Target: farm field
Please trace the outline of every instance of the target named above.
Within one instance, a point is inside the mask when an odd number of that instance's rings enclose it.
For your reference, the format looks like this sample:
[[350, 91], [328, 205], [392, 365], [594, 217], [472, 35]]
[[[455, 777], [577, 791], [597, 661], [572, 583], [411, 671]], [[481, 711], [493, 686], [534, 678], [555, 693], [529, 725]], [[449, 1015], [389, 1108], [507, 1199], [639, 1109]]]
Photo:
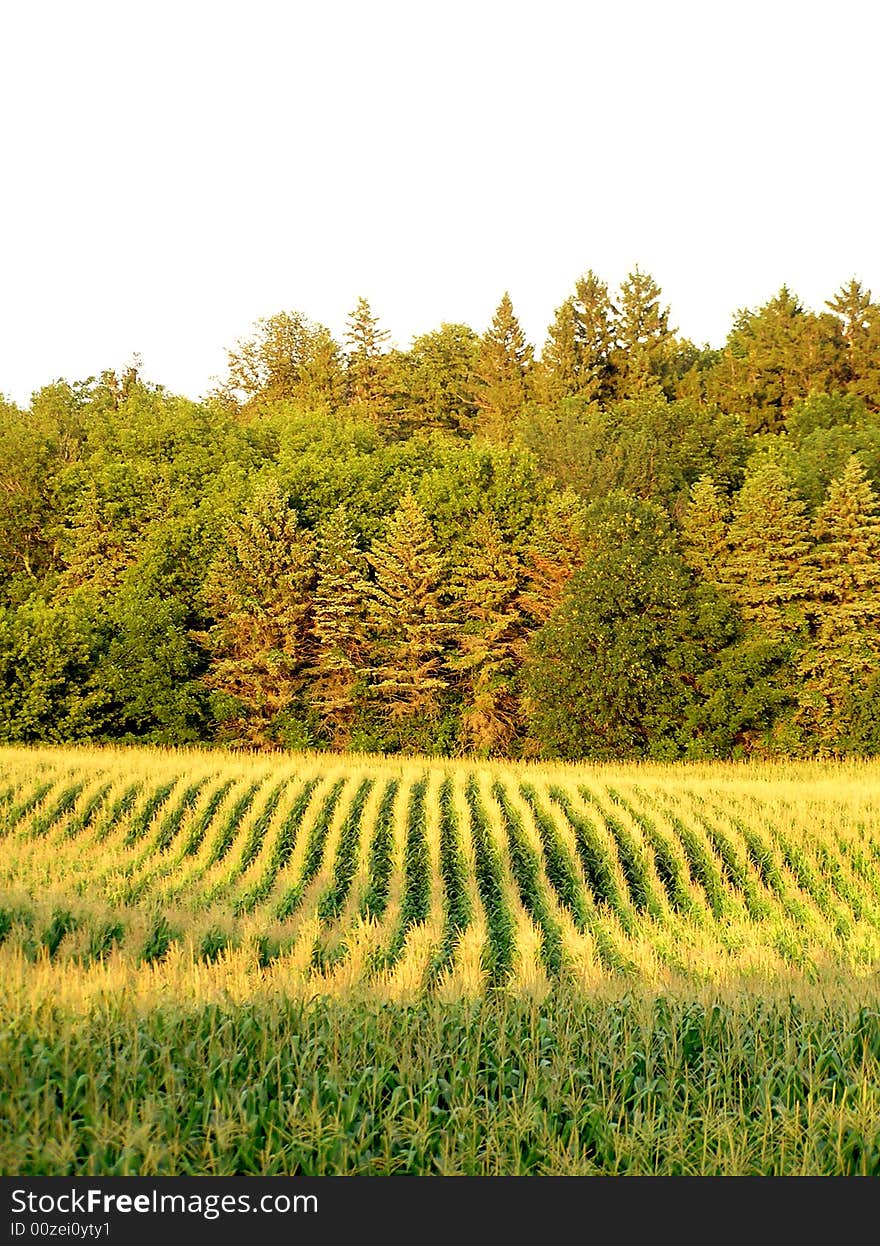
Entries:
[[198, 751], [0, 749], [0, 1168], [5, 1173], [271, 1173], [880, 1172], [880, 764], [863, 762], [762, 765], [542, 766], [325, 755], [247, 756]]

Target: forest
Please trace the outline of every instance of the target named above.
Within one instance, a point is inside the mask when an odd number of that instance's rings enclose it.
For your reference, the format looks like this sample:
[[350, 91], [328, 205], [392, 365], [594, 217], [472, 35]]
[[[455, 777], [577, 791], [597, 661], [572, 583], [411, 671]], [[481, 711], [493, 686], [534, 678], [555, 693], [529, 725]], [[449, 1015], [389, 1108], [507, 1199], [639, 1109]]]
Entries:
[[880, 306], [855, 278], [813, 312], [785, 286], [763, 306], [738, 312], [722, 348], [699, 347], [679, 336], [656, 280], [637, 267], [616, 290], [588, 271], [557, 309], [540, 351], [528, 342], [506, 293], [485, 332], [447, 322], [399, 350], [366, 299], [357, 300], [343, 342], [298, 311], [272, 314], [228, 350], [227, 373], [204, 400], [194, 402], [142, 377], [138, 366], [45, 385], [25, 409], [0, 399], [0, 742], [200, 744], [249, 749], [321, 749], [560, 759], [801, 757], [880, 754]]

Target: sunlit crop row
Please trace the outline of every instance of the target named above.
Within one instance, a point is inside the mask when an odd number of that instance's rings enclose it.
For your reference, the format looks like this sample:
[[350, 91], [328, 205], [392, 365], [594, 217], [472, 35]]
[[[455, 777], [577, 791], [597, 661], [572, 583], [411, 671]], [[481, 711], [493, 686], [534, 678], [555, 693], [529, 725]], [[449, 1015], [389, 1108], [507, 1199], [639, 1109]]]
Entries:
[[281, 991], [292, 996], [356, 994], [379, 999], [478, 997], [491, 989], [540, 996], [556, 986], [589, 991], [610, 980], [669, 986], [817, 979], [838, 973], [869, 980], [880, 962], [880, 765], [864, 763], [768, 767], [564, 767], [432, 762], [418, 759], [251, 756], [139, 750], [4, 750], [0, 756], [0, 954], [9, 976], [26, 971], [66, 995], [89, 995], [119, 981], [146, 992], [186, 980], [196, 993]]

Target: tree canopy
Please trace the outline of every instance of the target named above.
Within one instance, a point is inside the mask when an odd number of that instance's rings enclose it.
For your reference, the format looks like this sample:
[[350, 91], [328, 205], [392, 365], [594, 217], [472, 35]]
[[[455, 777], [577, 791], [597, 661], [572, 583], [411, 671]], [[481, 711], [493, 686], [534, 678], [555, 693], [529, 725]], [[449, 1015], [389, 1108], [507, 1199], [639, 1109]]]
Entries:
[[206, 399], [193, 402], [143, 378], [136, 363], [88, 379], [56, 379], [22, 407], [0, 399], [0, 741], [136, 740], [271, 748], [296, 746], [567, 757], [806, 755], [880, 752], [880, 307], [855, 277], [813, 312], [786, 286], [760, 307], [738, 311], [720, 349], [680, 338], [655, 277], [636, 268], [616, 290], [588, 269], [560, 301], [540, 352], [528, 340], [508, 291], [485, 327], [446, 321], [400, 348], [364, 297], [357, 299], [342, 341], [298, 310], [261, 318], [228, 352], [226, 373]]

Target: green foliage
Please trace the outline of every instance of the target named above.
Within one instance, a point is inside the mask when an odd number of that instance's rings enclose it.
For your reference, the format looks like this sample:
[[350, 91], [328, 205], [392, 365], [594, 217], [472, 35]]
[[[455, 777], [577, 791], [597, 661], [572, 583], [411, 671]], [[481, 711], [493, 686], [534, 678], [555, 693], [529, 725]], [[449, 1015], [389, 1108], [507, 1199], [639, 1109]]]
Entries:
[[427, 464], [415, 490], [418, 502], [431, 520], [439, 545], [457, 557], [457, 549], [468, 542], [471, 527], [480, 515], [491, 514], [506, 540], [516, 543], [526, 540], [549, 493], [547, 482], [542, 477], [532, 456], [516, 447], [482, 444], [471, 442], [463, 446], [449, 440], [436, 439], [431, 447], [435, 462]]
[[864, 731], [865, 710], [860, 707], [866, 691], [876, 685], [880, 672], [880, 502], [858, 461], [852, 458], [839, 478], [833, 482], [815, 519], [816, 544], [812, 559], [815, 573], [815, 587], [811, 607], [815, 625], [812, 641], [801, 658], [799, 672], [802, 677], [799, 718], [815, 745], [842, 751], [866, 751], [871, 745], [872, 730]]
[[105, 723], [106, 699], [94, 685], [94, 676], [105, 639], [88, 602], [78, 597], [66, 603], [51, 604], [35, 596], [19, 607], [0, 609], [0, 740], [56, 742], [100, 737]]
[[703, 580], [721, 587], [729, 584], [731, 555], [728, 534], [727, 501], [710, 476], [702, 476], [692, 487], [687, 505], [682, 518], [682, 536], [685, 559]]
[[636, 267], [621, 285], [616, 321], [617, 348], [612, 357], [616, 372], [615, 389], [618, 396], [627, 398], [662, 389], [669, 371], [674, 331], [669, 328], [669, 309], [662, 308], [660, 302], [661, 290], [653, 278]]
[[559, 901], [570, 913], [578, 930], [583, 931], [589, 927], [589, 909], [586, 905], [580, 880], [552, 818], [542, 806], [532, 784], [521, 784], [520, 791], [529, 806], [540, 836], [548, 879]]
[[500, 811], [506, 835], [510, 867], [523, 907], [532, 919], [540, 934], [542, 960], [549, 974], [557, 977], [563, 968], [563, 956], [561, 930], [548, 902], [541, 876], [541, 858], [528, 841], [520, 814], [513, 806], [502, 784], [496, 781], [493, 785], [492, 792]]
[[430, 525], [411, 492], [406, 494], [389, 522], [385, 538], [374, 546], [368, 558], [376, 576], [369, 604], [369, 617], [374, 643], [372, 658], [372, 689], [383, 698], [389, 718], [404, 719], [421, 714], [432, 716], [439, 711], [440, 697], [449, 684], [443, 668], [443, 655], [452, 633], [452, 618], [446, 598], [446, 570]]
[[344, 375], [340, 350], [325, 327], [310, 321], [299, 312], [280, 312], [256, 322], [251, 337], [240, 340], [228, 353], [228, 375], [217, 393], [223, 403], [249, 412], [279, 401], [295, 400], [315, 409], [335, 406], [342, 398], [344, 390]]
[[313, 655], [311, 661], [310, 697], [325, 729], [331, 733], [334, 744], [344, 743], [348, 738], [365, 672], [367, 636], [367, 597], [369, 590], [366, 559], [360, 550], [355, 532], [344, 507], [337, 507], [319, 529], [316, 550], [316, 583], [313, 602]]
[[344, 505], [356, 531], [368, 541], [381, 535], [387, 516], [393, 512], [403, 492], [416, 488], [426, 473], [444, 465], [451, 456], [445, 440], [418, 435], [403, 441], [386, 442], [377, 428], [363, 419], [354, 419], [347, 415], [313, 415], [281, 407], [277, 413], [277, 476], [304, 526], [315, 530], [337, 506]]
[[564, 301], [557, 310], [542, 352], [535, 385], [538, 398], [543, 403], [551, 405], [569, 397], [578, 398], [584, 403], [605, 401], [613, 392], [615, 374], [614, 355], [617, 345], [616, 318], [617, 311], [610, 298], [607, 286], [590, 270], [577, 281], [574, 294]]
[[743, 635], [734, 617], [729, 615], [729, 643], [719, 649], [715, 662], [701, 674], [698, 683], [700, 696], [688, 709], [688, 755], [696, 757], [739, 758], [750, 755], [778, 755], [797, 747], [796, 736], [789, 737], [787, 746], [784, 734], [796, 705], [795, 657], [791, 643], [756, 630]]
[[587, 508], [581, 498], [570, 488], [561, 493], [551, 495], [537, 517], [524, 551], [525, 571], [525, 589], [519, 600], [526, 614], [533, 622], [544, 623], [560, 604], [572, 576], [583, 564], [586, 548]]
[[[148, 1177], [168, 1173], [289, 1177], [426, 1175], [741, 1176], [877, 1176], [880, 1166], [871, 1103], [880, 1072], [878, 1021], [875, 1006], [835, 996], [819, 1008], [785, 996], [693, 999], [651, 989], [578, 999], [561, 987], [540, 1004], [498, 996], [478, 1004], [440, 1000], [384, 1007], [329, 1001], [301, 1004], [271, 995], [241, 1006], [225, 1000], [185, 1008], [170, 1002], [149, 1014], [123, 1000], [74, 1012], [57, 1007], [46, 1013], [21, 1008], [4, 1028], [0, 1047], [7, 1106], [0, 1124], [0, 1166], [21, 1175]], [[205, 1131], [204, 1104], [210, 1103], [215, 1127]]]
[[492, 986], [501, 985], [510, 974], [512, 969], [515, 934], [514, 922], [504, 894], [502, 860], [490, 830], [486, 812], [475, 780], [472, 775], [467, 782], [465, 793], [469, 816], [471, 840], [474, 848], [476, 881], [486, 916], [489, 933], [485, 967]]
[[[227, 373], [215, 395], [196, 403], [143, 380], [136, 366], [43, 387], [25, 410], [0, 399], [0, 741], [230, 742], [241, 746], [503, 753], [562, 749], [565, 755], [734, 756], [825, 749], [858, 753], [877, 749], [876, 621], [865, 584], [847, 605], [828, 580], [829, 559], [847, 563], [845, 535], [832, 541], [819, 522], [854, 459], [872, 488], [880, 489], [880, 313], [871, 293], [853, 277], [815, 314], [785, 288], [760, 308], [739, 313], [723, 350], [701, 349], [675, 335], [657, 283], [636, 267], [615, 294], [592, 270], [583, 275], [559, 308], [537, 362], [506, 293], [482, 338], [464, 324], [444, 323], [397, 351], [364, 298], [351, 313], [344, 350], [323, 327], [292, 311], [262, 319], [229, 353]], [[599, 559], [583, 516], [602, 533], [601, 508], [620, 493], [651, 505], [680, 531], [689, 584], [674, 550], [665, 590], [642, 557], [630, 592], [629, 535]], [[549, 669], [549, 646], [562, 662], [554, 688], [564, 746], [536, 697], [523, 699], [523, 667]], [[596, 671], [589, 703], [573, 704], [584, 668]], [[414, 505], [422, 519], [399, 533], [402, 511]], [[575, 628], [573, 598], [594, 597]], [[590, 588], [571, 582], [587, 560]], [[668, 605], [648, 607], [655, 588]]]
[[399, 919], [389, 946], [382, 961], [385, 967], [392, 967], [403, 954], [408, 933], [415, 926], [425, 922], [429, 914], [431, 898], [430, 879], [430, 865], [426, 825], [426, 798], [427, 778], [421, 778], [410, 787], [410, 797], [407, 809], [406, 830], [403, 858], [403, 889]]
[[732, 521], [727, 535], [731, 549], [729, 572], [735, 598], [746, 620], [755, 623], [771, 635], [784, 635], [796, 632], [804, 626], [806, 599], [811, 590], [807, 563], [810, 546], [810, 534], [805, 505], [795, 494], [782, 468], [771, 460], [751, 464], [744, 484], [734, 503]]
[[60, 430], [56, 422], [20, 410], [0, 399], [0, 607], [19, 604], [36, 589], [55, 564], [51, 532], [56, 510], [53, 482], [62, 454]]
[[435, 967], [435, 974], [450, 966], [456, 946], [462, 934], [473, 922], [473, 912], [467, 884], [469, 869], [462, 847], [459, 824], [454, 805], [451, 781], [447, 778], [442, 783], [438, 794], [439, 822], [440, 871], [444, 886], [446, 920], [441, 947]]
[[277, 920], [283, 921], [290, 917], [300, 906], [306, 889], [320, 869], [326, 841], [334, 814], [345, 785], [345, 779], [339, 779], [333, 785], [325, 797], [310, 830], [300, 877], [296, 883], [286, 890], [276, 907]]
[[319, 900], [317, 911], [320, 920], [327, 921], [339, 916], [349, 893], [357, 863], [357, 855], [360, 839], [363, 810], [373, 784], [373, 779], [366, 779], [358, 786], [340, 831], [332, 884]]
[[860, 397], [872, 412], [880, 411], [880, 305], [872, 301], [871, 291], [865, 288], [853, 277], [826, 305], [835, 313], [840, 324], [845, 345], [845, 378], [849, 392]]
[[640, 396], [601, 407], [595, 404], [586, 407], [568, 398], [552, 408], [531, 406], [518, 422], [519, 439], [536, 457], [541, 467], [562, 487], [571, 487], [587, 499], [597, 500], [618, 489], [675, 509], [690, 487], [702, 474], [711, 473], [728, 488], [740, 484], [747, 453], [747, 439], [739, 419], [691, 399], [667, 400], [658, 389], [649, 390]]
[[433, 428], [464, 432], [471, 430], [477, 410], [475, 370], [478, 358], [479, 340], [473, 330], [466, 325], [446, 323], [436, 330], [416, 338], [409, 351], [396, 359], [398, 423], [404, 428]]
[[491, 515], [479, 515], [471, 530], [469, 545], [464, 549], [455, 594], [458, 599], [461, 625], [456, 632], [456, 653], [447, 660], [465, 690], [462, 714], [464, 744], [483, 754], [508, 753], [519, 726], [518, 678], [525, 627], [519, 600], [524, 573], [522, 558], [504, 541], [499, 526]]
[[749, 432], [772, 432], [782, 427], [786, 414], [798, 400], [806, 399], [812, 391], [831, 393], [843, 388], [845, 381], [843, 370], [844, 345], [839, 321], [832, 315], [809, 313], [787, 287], [783, 286], [777, 295], [758, 311], [741, 311], [736, 318], [721, 359], [707, 380], [707, 394], [725, 410], [742, 415]]
[[475, 379], [475, 400], [478, 411], [476, 430], [490, 440], [505, 444], [510, 440], [528, 397], [534, 361], [534, 350], [527, 340], [514, 312], [509, 294], [505, 292], [493, 318], [492, 324], [481, 339], [474, 367]]
[[117, 597], [109, 603], [106, 614], [107, 638], [92, 680], [105, 705], [106, 726], [103, 738], [179, 745], [197, 741], [204, 735], [206, 711], [204, 690], [198, 680], [204, 665], [188, 630], [189, 613], [181, 602], [173, 598], [163, 599], [141, 591], [135, 579], [127, 579]]
[[317, 785], [317, 779], [311, 779], [301, 787], [285, 817], [270, 851], [263, 873], [246, 894], [240, 897], [233, 907], [236, 914], [249, 912], [268, 897], [278, 874], [288, 863], [294, 851], [301, 827], [314, 790]]
[[700, 632], [698, 603], [689, 571], [676, 551], [669, 523], [657, 507], [618, 495], [593, 511], [585, 562], [573, 578], [562, 603], [535, 636], [531, 644], [526, 669], [532, 729], [541, 747], [560, 757], [676, 756], [681, 747], [680, 734], [693, 699], [696, 677], [707, 664], [707, 637]]
[[375, 818], [369, 852], [369, 880], [361, 905], [360, 912], [362, 916], [379, 920], [383, 916], [388, 903], [390, 882], [393, 862], [393, 825], [394, 807], [400, 785], [399, 780], [394, 779], [387, 781]]
[[346, 376], [348, 400], [354, 411], [380, 423], [387, 418], [392, 394], [391, 370], [386, 345], [390, 334], [382, 328], [367, 299], [360, 297], [348, 320], [346, 339], [348, 347], [346, 362]]
[[237, 741], [264, 746], [274, 740], [280, 716], [287, 710], [300, 686], [300, 673], [307, 657], [311, 604], [310, 594], [314, 578], [313, 543], [310, 534], [302, 531], [282, 489], [271, 476], [261, 482], [244, 512], [228, 531], [205, 583], [205, 600], [215, 624], [199, 637], [212, 659], [205, 685], [235, 699], [241, 709], [224, 727]]
[[867, 410], [862, 399], [854, 395], [830, 395], [820, 394], [794, 406], [786, 422], [786, 435], [778, 437], [775, 449], [798, 493], [814, 512], [820, 506], [833, 479], [839, 476], [852, 456], [856, 455], [876, 488], [880, 487], [880, 413]]
[[628, 905], [618, 885], [609, 853], [597, 832], [595, 824], [591, 818], [575, 810], [570, 798], [559, 786], [550, 787], [550, 798], [559, 806], [574, 832], [578, 854], [585, 879], [595, 902], [599, 905], [607, 905], [626, 925]]

